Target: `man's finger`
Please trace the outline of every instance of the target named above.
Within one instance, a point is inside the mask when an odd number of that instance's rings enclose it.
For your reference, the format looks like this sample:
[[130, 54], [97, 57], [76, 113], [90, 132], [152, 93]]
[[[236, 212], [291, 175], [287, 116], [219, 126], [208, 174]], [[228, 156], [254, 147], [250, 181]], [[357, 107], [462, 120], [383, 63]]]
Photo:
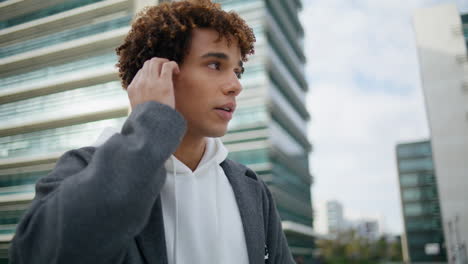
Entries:
[[133, 78], [129, 85], [127, 87], [127, 91], [129, 88], [133, 90], [132, 86], [133, 87], [138, 82], [141, 77], [142, 73], [143, 70], [141, 69], [139, 70], [138, 70], [136, 74]]
[[138, 81], [142, 74], [143, 70], [144, 69], [139, 69], [141, 70], [138, 70], [132, 81], [133, 83], [133, 80]]
[[145, 76], [149, 74], [150, 74], [151, 64], [152, 64], [151, 59], [147, 60], [146, 60], [143, 65], [141, 69], [143, 75]]
[[167, 62], [162, 65], [161, 74], [161, 78], [167, 80], [171, 80], [172, 82], [172, 78], [173, 74], [178, 74], [180, 71], [178, 65], [175, 61], [169, 61], [171, 62]]
[[165, 62], [169, 62], [170, 61], [164, 58], [153, 57], [150, 62], [150, 66], [149, 71], [150, 74], [155, 76], [159, 78], [161, 75], [162, 66]]

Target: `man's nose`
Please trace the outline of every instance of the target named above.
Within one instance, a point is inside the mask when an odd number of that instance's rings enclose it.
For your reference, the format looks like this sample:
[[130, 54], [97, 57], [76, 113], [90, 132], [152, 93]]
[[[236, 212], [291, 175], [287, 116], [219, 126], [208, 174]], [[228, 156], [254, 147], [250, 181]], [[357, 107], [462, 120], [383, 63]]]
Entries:
[[239, 79], [235, 73], [233, 73], [231, 77], [224, 87], [223, 92], [227, 95], [232, 95], [236, 96], [239, 95], [243, 88], [241, 84]]

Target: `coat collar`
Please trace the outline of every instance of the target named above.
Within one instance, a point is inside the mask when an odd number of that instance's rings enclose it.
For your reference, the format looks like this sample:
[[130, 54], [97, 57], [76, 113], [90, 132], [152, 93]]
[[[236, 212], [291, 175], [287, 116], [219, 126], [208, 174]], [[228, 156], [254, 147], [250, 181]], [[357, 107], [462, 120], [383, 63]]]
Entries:
[[[264, 263], [264, 254], [265, 240], [261, 185], [254, 173], [249, 173], [246, 167], [227, 159], [220, 164], [223, 169], [232, 187], [239, 210], [243, 226], [248, 253], [249, 263]], [[148, 223], [136, 238], [137, 245], [145, 259], [146, 263], [158, 263], [167, 264], [167, 254], [161, 200], [159, 196], [155, 203]]]

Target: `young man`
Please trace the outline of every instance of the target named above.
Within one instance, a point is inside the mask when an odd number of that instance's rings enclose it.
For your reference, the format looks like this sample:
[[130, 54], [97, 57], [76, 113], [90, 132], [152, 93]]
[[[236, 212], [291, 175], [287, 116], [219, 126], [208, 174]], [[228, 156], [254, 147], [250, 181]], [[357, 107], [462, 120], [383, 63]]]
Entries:
[[121, 131], [106, 139], [98, 146], [69, 151], [63, 155], [52, 172], [37, 182], [35, 199], [18, 226], [10, 251], [11, 263], [67, 263], [131, 264], [148, 263], [193, 264], [294, 263], [282, 230], [280, 218], [268, 188], [254, 172], [244, 166], [227, 159], [227, 151], [218, 137], [226, 133], [228, 123], [236, 107], [236, 98], [242, 90], [239, 80], [246, 56], [253, 53], [254, 33], [237, 14], [225, 12], [208, 1], [166, 3], [144, 10], [135, 21], [129, 34], [117, 51], [120, 57], [118, 66], [123, 85], [127, 90], [132, 110]]

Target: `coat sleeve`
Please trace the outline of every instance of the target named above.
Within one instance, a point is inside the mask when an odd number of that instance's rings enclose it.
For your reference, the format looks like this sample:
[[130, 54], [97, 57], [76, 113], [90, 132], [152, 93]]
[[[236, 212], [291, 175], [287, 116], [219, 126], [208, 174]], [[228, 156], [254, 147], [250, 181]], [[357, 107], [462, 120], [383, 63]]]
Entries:
[[281, 219], [278, 211], [273, 197], [267, 186], [264, 182], [260, 180], [262, 184], [265, 191], [267, 202], [266, 206], [267, 206], [266, 210], [268, 214], [266, 217], [267, 225], [266, 233], [267, 243], [266, 254], [268, 254], [268, 260], [264, 263], [273, 264], [295, 264], [285, 235], [282, 228]]
[[170, 107], [156, 102], [147, 102], [136, 107], [123, 126], [121, 133], [113, 136], [97, 149], [89, 147], [67, 152], [59, 160], [51, 173], [36, 183], [36, 195], [29, 208], [18, 225], [9, 253], [11, 263], [21, 264], [46, 263], [81, 263], [119, 263], [124, 256], [125, 250], [132, 238], [141, 232], [149, 217], [153, 205], [162, 188], [166, 178], [164, 163], [176, 149], [185, 133], [186, 123], [182, 116]]

